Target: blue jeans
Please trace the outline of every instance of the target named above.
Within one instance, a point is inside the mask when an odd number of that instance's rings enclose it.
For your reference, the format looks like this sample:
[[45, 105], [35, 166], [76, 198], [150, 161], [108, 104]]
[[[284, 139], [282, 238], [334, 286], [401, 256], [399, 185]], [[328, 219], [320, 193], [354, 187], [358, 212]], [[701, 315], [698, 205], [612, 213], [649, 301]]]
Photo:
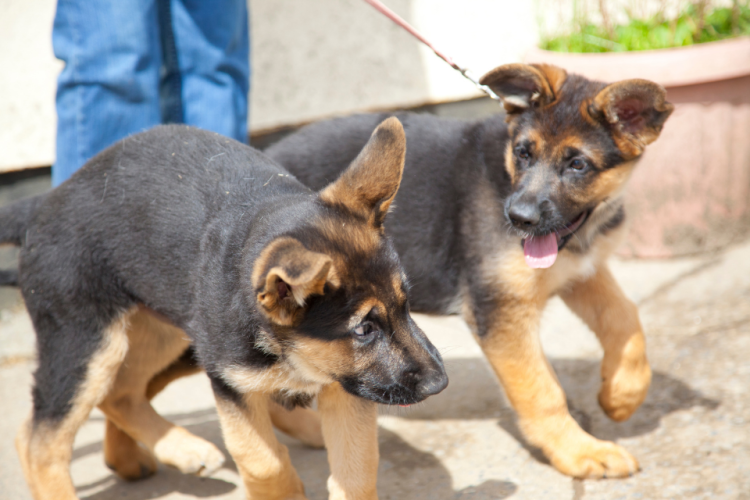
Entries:
[[65, 62], [65, 66], [58, 79], [56, 106], [58, 119], [56, 161], [52, 169], [53, 186], [59, 185], [94, 155], [120, 139], [162, 123], [184, 123], [223, 134], [247, 143], [248, 96], [250, 72], [247, 0], [59, 0], [53, 28], [53, 45], [55, 56]]

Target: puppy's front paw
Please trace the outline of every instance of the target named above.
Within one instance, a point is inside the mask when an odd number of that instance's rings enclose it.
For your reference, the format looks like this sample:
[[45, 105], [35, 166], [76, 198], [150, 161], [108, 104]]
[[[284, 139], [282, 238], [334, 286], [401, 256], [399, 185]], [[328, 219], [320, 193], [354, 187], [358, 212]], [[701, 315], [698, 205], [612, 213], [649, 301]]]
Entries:
[[608, 359], [606, 355], [602, 365], [602, 385], [598, 397], [599, 404], [608, 416], [615, 421], [623, 421], [629, 418], [642, 403], [646, 397], [651, 380], [652, 373], [646, 358], [643, 340], [641, 338], [632, 340], [615, 360]]
[[225, 459], [222, 453], [211, 443], [190, 433], [184, 428], [175, 426], [166, 433], [157, 443], [154, 449], [157, 459], [163, 463], [175, 467], [184, 473], [195, 474], [205, 477], [211, 475], [223, 465]]
[[635, 458], [623, 448], [612, 442], [598, 440], [583, 430], [569, 414], [565, 413], [540, 419], [519, 420], [519, 425], [530, 443], [541, 448], [554, 467], [564, 474], [579, 478], [610, 478], [630, 476], [639, 470], [639, 465]]
[[578, 478], [617, 478], [630, 476], [639, 470], [639, 466], [637, 460], [623, 448], [613, 442], [601, 441], [581, 431], [582, 436], [573, 440], [568, 440], [568, 444], [558, 449], [545, 451], [551, 462], [560, 472]]
[[624, 421], [630, 417], [646, 398], [651, 379], [651, 368], [646, 364], [641, 369], [632, 371], [620, 370], [610, 378], [605, 378], [598, 396], [599, 405], [611, 419], [617, 421]]

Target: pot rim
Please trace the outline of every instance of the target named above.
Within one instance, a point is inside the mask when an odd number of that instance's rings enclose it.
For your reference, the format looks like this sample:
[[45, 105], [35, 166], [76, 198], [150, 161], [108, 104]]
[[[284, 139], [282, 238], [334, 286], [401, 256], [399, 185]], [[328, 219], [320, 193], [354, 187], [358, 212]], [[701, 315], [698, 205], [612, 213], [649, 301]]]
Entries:
[[641, 51], [601, 53], [567, 53], [548, 51], [534, 47], [527, 52], [524, 61], [528, 63], [548, 63], [560, 66], [573, 73], [581, 74], [589, 78], [606, 81], [612, 81], [631, 78], [643, 78], [671, 87], [697, 84], [729, 79], [750, 75], [750, 36], [742, 36], [736, 38], [681, 47]]

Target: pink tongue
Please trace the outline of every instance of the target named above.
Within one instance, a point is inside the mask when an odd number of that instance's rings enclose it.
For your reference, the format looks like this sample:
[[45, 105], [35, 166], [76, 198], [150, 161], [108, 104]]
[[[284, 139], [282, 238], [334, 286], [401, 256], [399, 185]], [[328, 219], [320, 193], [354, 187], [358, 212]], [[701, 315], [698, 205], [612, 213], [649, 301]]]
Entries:
[[548, 268], [552, 266], [557, 258], [558, 248], [557, 238], [555, 232], [544, 236], [528, 238], [524, 240], [524, 253], [526, 264], [532, 268]]

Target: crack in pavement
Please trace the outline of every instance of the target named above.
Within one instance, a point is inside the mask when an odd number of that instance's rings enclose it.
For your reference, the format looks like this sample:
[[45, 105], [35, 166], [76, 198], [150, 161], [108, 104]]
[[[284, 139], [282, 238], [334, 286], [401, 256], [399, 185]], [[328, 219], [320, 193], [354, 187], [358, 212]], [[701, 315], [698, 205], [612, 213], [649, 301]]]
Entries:
[[585, 487], [584, 480], [575, 477], [572, 481], [573, 491], [573, 495], [572, 500], [582, 500], [585, 494]]
[[723, 262], [724, 258], [716, 258], [716, 256], [712, 256], [711, 260], [699, 264], [695, 267], [684, 272], [661, 285], [650, 294], [644, 298], [638, 301], [637, 305], [639, 308], [658, 298], [659, 296], [664, 294], [685, 279], [695, 276], [706, 270], [710, 269], [717, 266]]

